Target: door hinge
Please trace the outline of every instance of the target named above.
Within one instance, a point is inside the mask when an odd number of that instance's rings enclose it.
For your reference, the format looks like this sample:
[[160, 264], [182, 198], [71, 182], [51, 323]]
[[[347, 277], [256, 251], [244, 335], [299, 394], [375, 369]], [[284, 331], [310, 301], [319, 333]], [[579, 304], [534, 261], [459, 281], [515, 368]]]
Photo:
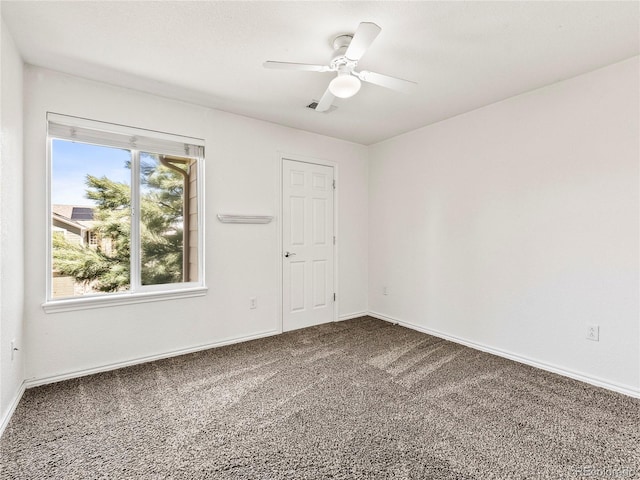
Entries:
[[334, 179], [332, 184], [333, 186], [334, 191], [336, 188], [336, 182]]
[[337, 237], [333, 236], [333, 245], [337, 244], [336, 243], [336, 238]]
[[334, 293], [333, 296], [333, 300], [335, 303], [336, 299], [336, 293]]

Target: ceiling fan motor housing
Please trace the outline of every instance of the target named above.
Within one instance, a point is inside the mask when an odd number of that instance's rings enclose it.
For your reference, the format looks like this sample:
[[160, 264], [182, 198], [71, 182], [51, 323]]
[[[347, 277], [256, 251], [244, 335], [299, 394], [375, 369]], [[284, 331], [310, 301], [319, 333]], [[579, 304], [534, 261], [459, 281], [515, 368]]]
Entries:
[[344, 34], [338, 36], [334, 38], [333, 42], [331, 44], [333, 49], [336, 50], [343, 48], [346, 50], [346, 49], [350, 44], [353, 38], [353, 34]]
[[349, 60], [345, 55], [346, 52], [353, 38], [353, 34], [344, 34], [336, 37], [331, 44], [334, 50], [332, 59], [330, 63], [331, 69], [335, 71], [342, 71], [346, 70], [351, 71], [356, 67], [358, 61]]

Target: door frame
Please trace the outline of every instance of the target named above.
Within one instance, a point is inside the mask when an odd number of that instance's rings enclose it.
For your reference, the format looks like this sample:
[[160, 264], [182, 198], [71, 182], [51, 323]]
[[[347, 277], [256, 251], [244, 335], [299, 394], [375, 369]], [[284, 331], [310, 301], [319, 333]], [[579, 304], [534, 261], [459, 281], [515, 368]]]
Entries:
[[338, 175], [339, 171], [337, 162], [320, 158], [303, 155], [286, 153], [279, 150], [277, 157], [276, 202], [276, 212], [278, 212], [277, 231], [277, 245], [276, 260], [277, 282], [277, 314], [279, 319], [278, 324], [279, 332], [283, 333], [284, 329], [283, 302], [283, 226], [282, 222], [283, 214], [283, 187], [282, 183], [283, 165], [284, 160], [296, 161], [298, 162], [325, 166], [333, 168], [333, 178], [337, 187], [333, 190], [333, 220], [334, 234], [336, 238], [336, 242], [333, 247], [333, 273], [334, 291], [336, 294], [336, 299], [333, 303], [333, 323], [338, 320], [339, 303], [340, 299], [338, 295], [338, 249], [340, 241], [338, 228], [339, 196], [337, 194], [339, 186]]

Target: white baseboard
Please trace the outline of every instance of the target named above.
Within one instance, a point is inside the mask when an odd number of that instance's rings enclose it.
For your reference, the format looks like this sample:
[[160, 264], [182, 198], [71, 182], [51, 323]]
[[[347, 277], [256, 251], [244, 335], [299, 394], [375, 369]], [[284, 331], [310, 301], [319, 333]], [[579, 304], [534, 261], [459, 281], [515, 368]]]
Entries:
[[29, 388], [85, 376], [135, 365], [173, 357], [224, 346], [271, 336], [282, 333], [281, 330], [271, 330], [248, 336], [238, 337], [216, 342], [172, 351], [160, 354], [142, 357], [92, 368], [79, 370], [53, 376], [38, 378], [33, 378], [25, 380], [24, 387]]
[[[367, 315], [385, 321], [396, 324], [478, 350], [492, 354], [547, 371], [640, 399], [640, 389], [635, 389], [630, 387], [580, 373], [564, 368], [475, 342], [378, 313], [369, 311], [370, 312], [356, 312], [339, 316], [338, 321], [347, 320]], [[271, 336], [283, 333], [279, 330], [271, 330], [248, 336], [238, 337], [216, 342], [177, 350], [160, 354], [142, 357], [92, 368], [74, 371], [46, 377], [28, 379], [24, 381], [15, 396], [8, 410], [0, 420], [0, 437], [9, 422], [26, 388], [34, 387], [135, 365], [224, 346]]]
[[368, 315], [388, 322], [396, 324], [424, 333], [475, 349], [531, 366], [603, 388], [636, 398], [640, 398], [640, 389], [635, 389], [628, 386], [622, 385], [599, 378], [590, 376], [561, 367], [536, 360], [517, 354], [488, 346], [435, 330], [391, 317], [380, 313], [369, 311]]
[[365, 311], [361, 312], [357, 312], [346, 314], [340, 315], [337, 320], [338, 321], [350, 320], [351, 319], [357, 318], [368, 315], [369, 314]]
[[4, 415], [0, 420], [0, 438], [5, 430], [23, 395], [26, 388], [24, 381], [20, 386], [13, 399], [8, 409]]

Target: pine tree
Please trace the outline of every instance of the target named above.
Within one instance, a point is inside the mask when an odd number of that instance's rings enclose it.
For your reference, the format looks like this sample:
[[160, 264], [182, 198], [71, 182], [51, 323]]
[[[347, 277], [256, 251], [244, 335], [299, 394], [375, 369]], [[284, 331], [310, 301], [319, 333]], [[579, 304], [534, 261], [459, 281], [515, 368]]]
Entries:
[[[72, 244], [63, 238], [53, 236], [53, 268], [63, 275], [74, 277], [76, 282], [91, 286], [94, 291], [113, 292], [127, 290], [130, 286], [131, 210], [131, 189], [129, 185], [111, 180], [105, 177], [86, 176], [86, 197], [94, 202], [94, 231], [111, 247], [107, 249]], [[183, 196], [184, 188], [182, 176], [159, 163], [156, 156], [141, 154], [140, 232], [141, 246], [141, 285], [172, 283], [183, 281]]]

